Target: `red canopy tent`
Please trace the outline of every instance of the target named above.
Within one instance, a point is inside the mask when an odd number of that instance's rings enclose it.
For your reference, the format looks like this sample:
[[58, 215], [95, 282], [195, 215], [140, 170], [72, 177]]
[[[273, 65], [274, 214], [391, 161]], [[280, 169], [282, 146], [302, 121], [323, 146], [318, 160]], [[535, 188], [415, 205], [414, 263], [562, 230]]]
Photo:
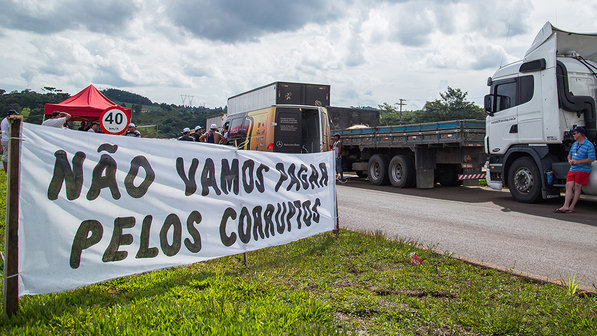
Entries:
[[[92, 85], [90, 85], [74, 96], [71, 97], [58, 104], [45, 104], [44, 111], [45, 118], [51, 117], [53, 111], [59, 111], [68, 113], [72, 116], [72, 120], [98, 120], [103, 111], [110, 107], [119, 106], [111, 101]], [[130, 121], [132, 116], [132, 110], [128, 108], [123, 108]]]

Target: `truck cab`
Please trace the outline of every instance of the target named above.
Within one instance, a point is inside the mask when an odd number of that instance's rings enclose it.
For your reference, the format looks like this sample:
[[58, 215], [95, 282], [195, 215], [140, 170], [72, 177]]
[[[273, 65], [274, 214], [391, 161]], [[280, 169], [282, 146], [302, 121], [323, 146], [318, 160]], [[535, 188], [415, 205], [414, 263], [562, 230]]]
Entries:
[[[595, 144], [596, 135], [595, 101], [597, 97], [597, 34], [582, 34], [566, 32], [554, 27], [548, 22], [543, 27], [522, 60], [500, 68], [488, 79], [489, 93], [485, 98], [486, 124], [485, 150], [488, 155], [487, 176], [488, 185], [496, 189], [507, 186], [515, 200], [531, 203], [545, 198], [560, 197], [560, 188], [564, 187], [569, 165], [566, 159], [573, 141], [570, 130], [576, 126], [583, 126], [587, 131], [587, 139]], [[592, 174], [591, 183], [582, 190], [586, 193], [595, 193], [597, 188], [596, 174]]]

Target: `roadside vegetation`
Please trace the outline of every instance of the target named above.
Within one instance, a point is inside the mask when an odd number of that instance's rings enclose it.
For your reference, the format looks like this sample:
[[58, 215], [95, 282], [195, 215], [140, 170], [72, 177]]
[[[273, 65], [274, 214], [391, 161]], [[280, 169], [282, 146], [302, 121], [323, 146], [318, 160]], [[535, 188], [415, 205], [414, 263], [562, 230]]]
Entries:
[[402, 111], [399, 104], [392, 105], [387, 103], [380, 104], [379, 109], [381, 113], [380, 120], [380, 125], [392, 125], [433, 122], [462, 119], [468, 119], [485, 120], [486, 116], [484, 109], [467, 100], [466, 98], [468, 94], [460, 89], [448, 87], [445, 92], [439, 93], [440, 99], [425, 102], [423, 108], [419, 110]]
[[[341, 230], [339, 235], [328, 233], [282, 246], [269, 248], [249, 253], [247, 263], [238, 255], [196, 264], [126, 277], [62, 293], [24, 297], [20, 301], [20, 310], [13, 318], [0, 318], [0, 333], [8, 335], [26, 334], [37, 335], [75, 334], [96, 335], [178, 334], [213, 335], [314, 335], [350, 334], [361, 335], [597, 335], [597, 296], [553, 284], [543, 284], [490, 269], [474, 266], [453, 258], [415, 247], [413, 243], [389, 239], [377, 233], [366, 234]], [[0, 174], [0, 232], [4, 233], [5, 174]], [[422, 264], [411, 263], [413, 251], [422, 260]]]

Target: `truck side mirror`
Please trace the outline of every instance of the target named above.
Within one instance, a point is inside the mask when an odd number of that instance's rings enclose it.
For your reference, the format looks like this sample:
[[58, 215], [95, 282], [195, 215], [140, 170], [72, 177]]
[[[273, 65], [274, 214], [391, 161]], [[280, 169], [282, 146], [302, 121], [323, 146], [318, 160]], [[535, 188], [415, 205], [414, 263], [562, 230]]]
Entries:
[[490, 94], [484, 96], [484, 109], [487, 115], [492, 116], [494, 115], [493, 103], [494, 99], [494, 95]]

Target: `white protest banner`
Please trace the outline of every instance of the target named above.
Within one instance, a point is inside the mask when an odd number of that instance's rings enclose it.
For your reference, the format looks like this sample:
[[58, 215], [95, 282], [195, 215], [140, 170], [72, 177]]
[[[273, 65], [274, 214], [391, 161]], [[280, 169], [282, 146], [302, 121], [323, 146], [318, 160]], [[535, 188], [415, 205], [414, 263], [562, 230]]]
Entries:
[[237, 150], [230, 146], [97, 134], [28, 124], [24, 124], [22, 148], [19, 220], [19, 296], [61, 291], [126, 275], [201, 261], [287, 243], [334, 229], [336, 221], [334, 157], [332, 152], [305, 154], [287, 154]]

